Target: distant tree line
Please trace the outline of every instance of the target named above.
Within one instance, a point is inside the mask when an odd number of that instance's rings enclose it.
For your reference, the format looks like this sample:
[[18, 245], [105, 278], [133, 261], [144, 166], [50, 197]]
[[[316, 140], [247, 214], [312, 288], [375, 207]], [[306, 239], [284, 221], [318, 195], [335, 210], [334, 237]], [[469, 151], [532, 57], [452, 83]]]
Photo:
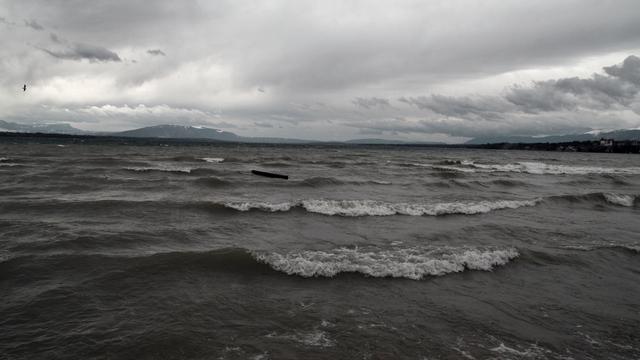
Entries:
[[[624, 140], [618, 141], [611, 139], [602, 139], [598, 141], [578, 141], [555, 143], [502, 143], [480, 144], [357, 144], [341, 142], [316, 142], [304, 144], [245, 143], [249, 146], [284, 146], [288, 147], [305, 146], [337, 146], [382, 148], [409, 147], [448, 148], [465, 148], [488, 149], [545, 151], [580, 152], [621, 153], [640, 153], [640, 140]], [[161, 145], [219, 145], [235, 143], [227, 141], [204, 139], [139, 138], [112, 136], [55, 134], [47, 133], [30, 133], [0, 132], [0, 143], [73, 143], [127, 145], [150, 145], [154, 146]]]

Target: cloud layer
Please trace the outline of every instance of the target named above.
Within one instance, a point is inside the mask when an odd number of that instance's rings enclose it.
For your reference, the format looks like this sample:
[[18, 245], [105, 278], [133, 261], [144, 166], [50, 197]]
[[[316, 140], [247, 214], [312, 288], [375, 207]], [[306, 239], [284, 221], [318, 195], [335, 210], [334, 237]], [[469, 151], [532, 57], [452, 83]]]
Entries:
[[[463, 1], [325, 1], [223, 1], [178, 3], [167, 0], [97, 1], [88, 6], [77, 6], [76, 2], [26, 0], [0, 5], [0, 86], [0, 119], [28, 122], [64, 121], [91, 130], [116, 130], [166, 122], [230, 126], [241, 135], [284, 136], [318, 139], [346, 139], [363, 135], [405, 139], [459, 141], [463, 138], [489, 134], [539, 135], [604, 128], [639, 127], [640, 59], [632, 54], [640, 55], [640, 5], [637, 1], [621, 0], [614, 7], [605, 2], [564, 0], [528, 3], [491, 0], [476, 4]], [[15, 91], [26, 82], [31, 90], [25, 94]]]

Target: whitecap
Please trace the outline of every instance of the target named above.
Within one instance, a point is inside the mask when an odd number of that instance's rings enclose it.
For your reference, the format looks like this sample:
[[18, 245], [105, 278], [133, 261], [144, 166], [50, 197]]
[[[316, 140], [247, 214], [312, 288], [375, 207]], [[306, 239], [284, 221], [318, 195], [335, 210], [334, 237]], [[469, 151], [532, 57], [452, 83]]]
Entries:
[[426, 204], [416, 203], [392, 203], [374, 200], [341, 200], [309, 199], [300, 201], [276, 203], [249, 201], [227, 202], [222, 205], [240, 211], [260, 210], [272, 212], [281, 211], [288, 211], [295, 207], [301, 207], [309, 212], [332, 216], [348, 216], [352, 217], [369, 216], [386, 216], [397, 215], [420, 216], [428, 215], [433, 216], [452, 214], [460, 214], [469, 215], [486, 213], [494, 210], [509, 209], [516, 209], [521, 207], [534, 206], [539, 203], [542, 199], [524, 200], [504, 200], [469, 202], [455, 202]]
[[631, 195], [618, 194], [614, 193], [604, 193], [603, 195], [607, 202], [611, 203], [611, 204], [623, 206], [628, 207], [633, 207], [635, 200], [635, 196]]
[[327, 251], [320, 251], [304, 250], [285, 253], [271, 252], [254, 252], [253, 256], [258, 260], [267, 264], [276, 270], [291, 275], [296, 275], [304, 277], [332, 277], [340, 273], [349, 272], [355, 272], [374, 277], [392, 277], [419, 280], [427, 276], [438, 276], [456, 272], [461, 272], [466, 269], [490, 271], [496, 266], [504, 265], [520, 254], [515, 248], [493, 249], [469, 248], [413, 248], [382, 250], [364, 250], [344, 248], [338, 248]]
[[629, 167], [619, 168], [607, 167], [585, 166], [576, 166], [548, 164], [541, 162], [521, 162], [505, 164], [486, 164], [476, 163], [472, 161], [466, 160], [460, 163], [467, 168], [453, 167], [446, 167], [449, 169], [454, 169], [459, 171], [500, 172], [509, 172], [535, 174], [539, 175], [543, 174], [558, 175], [577, 175], [600, 174], [612, 174], [627, 175], [640, 174], [640, 167]]
[[225, 159], [223, 158], [216, 158], [210, 157], [206, 157], [204, 158], [200, 158], [200, 159], [210, 163], [219, 163], [224, 162]]
[[413, 203], [390, 203], [372, 200], [304, 200], [300, 203], [307, 211], [327, 215], [356, 216], [378, 216], [403, 215], [416, 216], [429, 215], [433, 216], [449, 214], [468, 214], [466, 215], [485, 213], [493, 210], [506, 209], [513, 209], [526, 206], [535, 206], [540, 200], [536, 199], [534, 200], [506, 200], [490, 201], [468, 202], [456, 202], [425, 204]]
[[290, 203], [286, 202], [282, 203], [253, 202], [250, 201], [248, 202], [230, 202], [224, 203], [224, 206], [230, 208], [240, 211], [247, 211], [255, 209], [260, 210], [271, 212], [285, 211], [289, 211], [295, 204]]

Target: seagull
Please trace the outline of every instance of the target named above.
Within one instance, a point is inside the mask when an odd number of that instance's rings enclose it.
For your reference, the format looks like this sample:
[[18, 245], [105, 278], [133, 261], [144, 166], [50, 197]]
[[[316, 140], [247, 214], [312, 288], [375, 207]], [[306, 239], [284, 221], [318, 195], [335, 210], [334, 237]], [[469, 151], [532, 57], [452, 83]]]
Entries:
[[25, 83], [23, 86], [23, 92], [26, 91], [27, 86], [26, 85]]

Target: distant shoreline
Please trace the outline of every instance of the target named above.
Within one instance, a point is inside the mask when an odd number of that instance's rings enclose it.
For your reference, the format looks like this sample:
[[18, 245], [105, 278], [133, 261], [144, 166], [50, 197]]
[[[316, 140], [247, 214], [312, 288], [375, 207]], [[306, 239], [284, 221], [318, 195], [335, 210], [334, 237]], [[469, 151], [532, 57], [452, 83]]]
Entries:
[[640, 140], [631, 140], [615, 141], [603, 146], [600, 141], [577, 141], [553, 143], [499, 143], [477, 144], [444, 144], [404, 143], [397, 144], [355, 143], [331, 141], [324, 142], [318, 141], [303, 143], [263, 143], [219, 140], [199, 138], [190, 139], [180, 138], [123, 137], [125, 136], [82, 135], [43, 133], [0, 132], [0, 143], [57, 143], [62, 142], [66, 144], [105, 144], [142, 146], [147, 145], [157, 146], [162, 145], [183, 145], [187, 146], [208, 145], [220, 145], [239, 144], [251, 146], [280, 146], [289, 147], [314, 146], [376, 147], [380, 148], [389, 147], [408, 147], [478, 149], [515, 150], [574, 152], [615, 153], [640, 153]]

